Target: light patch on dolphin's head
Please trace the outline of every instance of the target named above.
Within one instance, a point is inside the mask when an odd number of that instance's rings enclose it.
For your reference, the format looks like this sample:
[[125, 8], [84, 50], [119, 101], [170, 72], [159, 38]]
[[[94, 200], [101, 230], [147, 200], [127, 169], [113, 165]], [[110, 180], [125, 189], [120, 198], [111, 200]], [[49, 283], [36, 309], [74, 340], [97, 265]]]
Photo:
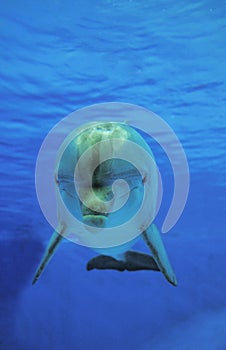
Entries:
[[[108, 209], [106, 203], [113, 198], [112, 187], [112, 182], [118, 177], [117, 173], [119, 172], [114, 156], [117, 147], [122, 147], [123, 143], [128, 137], [128, 133], [119, 123], [97, 123], [79, 134], [76, 141], [78, 153], [78, 160], [82, 155], [83, 153], [92, 146], [97, 145], [97, 147], [93, 148], [87, 161], [79, 164], [78, 171], [80, 176], [83, 180], [83, 174], [88, 172], [92, 173], [92, 190], [86, 185], [85, 181], [79, 184], [80, 194], [85, 199], [85, 203], [80, 201], [83, 220], [84, 223], [91, 226], [101, 227], [105, 227], [107, 223], [108, 213]], [[111, 159], [104, 161], [105, 149], [101, 143], [101, 142], [106, 140], [110, 141], [110, 157]], [[113, 142], [113, 139], [119, 139], [120, 143]], [[96, 164], [100, 164], [96, 168], [95, 167]]]

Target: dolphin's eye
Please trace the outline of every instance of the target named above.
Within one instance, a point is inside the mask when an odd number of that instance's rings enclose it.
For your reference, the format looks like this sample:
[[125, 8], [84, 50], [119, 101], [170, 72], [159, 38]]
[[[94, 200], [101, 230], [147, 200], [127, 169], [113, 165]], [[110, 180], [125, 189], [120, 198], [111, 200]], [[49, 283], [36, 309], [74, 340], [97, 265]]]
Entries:
[[56, 184], [59, 185], [59, 181], [57, 175], [55, 175], [54, 178]]
[[142, 182], [143, 184], [146, 183], [147, 179], [147, 176], [145, 174], [142, 179]]

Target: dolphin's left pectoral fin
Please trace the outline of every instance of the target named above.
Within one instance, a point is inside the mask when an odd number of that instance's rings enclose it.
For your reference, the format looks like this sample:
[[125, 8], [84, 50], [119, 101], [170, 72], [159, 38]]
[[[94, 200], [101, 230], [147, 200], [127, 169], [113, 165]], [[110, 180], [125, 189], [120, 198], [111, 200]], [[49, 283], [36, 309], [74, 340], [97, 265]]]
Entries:
[[62, 234], [59, 233], [57, 232], [61, 232], [62, 233], [63, 231], [62, 227], [59, 226], [54, 232], [51, 237], [48, 245], [45, 252], [37, 269], [34, 277], [32, 283], [33, 286], [37, 281], [47, 265], [50, 260], [54, 254], [56, 250], [63, 238], [64, 238]]
[[177, 280], [174, 272], [172, 267], [170, 263], [164, 246], [159, 232], [157, 228], [153, 223], [147, 230], [142, 233], [144, 239], [146, 243], [150, 249], [152, 253], [153, 257], [159, 268], [169, 282], [175, 286], [177, 286]]

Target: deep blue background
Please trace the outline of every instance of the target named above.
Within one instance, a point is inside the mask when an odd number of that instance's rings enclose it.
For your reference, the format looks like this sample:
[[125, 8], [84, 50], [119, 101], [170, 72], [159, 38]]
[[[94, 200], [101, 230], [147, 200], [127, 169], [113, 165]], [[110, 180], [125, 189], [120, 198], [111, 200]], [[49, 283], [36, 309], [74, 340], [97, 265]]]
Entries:
[[[100, 0], [91, 1], [53, 0], [42, 2], [8, 0], [0, 4], [0, 94], [1, 166], [0, 171], [1, 197], [0, 272], [0, 350], [126, 349], [220, 350], [226, 349], [225, 273], [226, 195], [226, 162], [226, 2], [221, 0], [192, 1]], [[166, 283], [162, 275], [150, 272], [122, 273], [103, 271], [86, 272], [85, 263], [94, 254], [86, 248], [67, 243], [61, 246], [37, 285], [30, 287], [33, 273], [52, 231], [41, 212], [35, 195], [34, 174], [36, 158], [43, 139], [54, 124], [73, 110], [95, 103], [112, 101], [128, 102], [143, 106], [160, 115], [173, 128], [183, 145], [188, 158], [191, 174], [191, 188], [185, 211], [176, 226], [163, 238], [179, 281], [177, 289]], [[154, 150], [165, 183], [164, 202], [158, 220], [161, 224], [171, 199], [173, 182], [169, 161], [157, 146]]]

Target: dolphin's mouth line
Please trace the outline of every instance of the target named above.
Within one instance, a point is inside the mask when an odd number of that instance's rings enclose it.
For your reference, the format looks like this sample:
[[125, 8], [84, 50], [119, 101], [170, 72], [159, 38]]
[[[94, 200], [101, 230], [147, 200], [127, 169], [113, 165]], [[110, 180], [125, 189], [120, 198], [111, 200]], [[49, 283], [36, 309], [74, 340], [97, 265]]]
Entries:
[[104, 214], [98, 214], [100, 213], [96, 214], [90, 214], [92, 213], [83, 215], [83, 218], [87, 219], [92, 218], [105, 218], [108, 216]]
[[88, 212], [84, 213], [83, 211], [83, 221], [84, 219], [86, 220], [93, 219], [91, 218], [96, 219], [94, 218], [99, 219], [107, 219], [107, 218], [109, 214], [108, 213], [104, 214], [106, 213], [92, 212]]
[[108, 212], [96, 211], [91, 209], [87, 207], [82, 203], [80, 201], [80, 207], [82, 212], [82, 216], [84, 217], [91, 216], [97, 217], [99, 216], [106, 217], [110, 214]]

